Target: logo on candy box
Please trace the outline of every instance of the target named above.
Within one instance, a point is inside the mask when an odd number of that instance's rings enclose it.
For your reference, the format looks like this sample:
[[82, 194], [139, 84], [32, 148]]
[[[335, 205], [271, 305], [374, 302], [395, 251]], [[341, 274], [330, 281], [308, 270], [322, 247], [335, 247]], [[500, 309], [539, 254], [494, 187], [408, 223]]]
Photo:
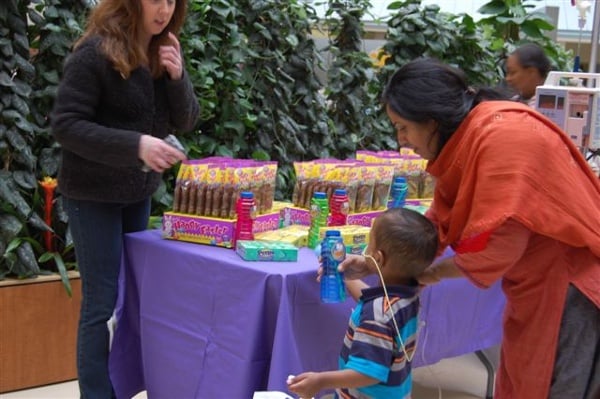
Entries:
[[269, 215], [265, 215], [264, 217], [259, 217], [253, 221], [253, 230], [255, 233], [268, 231], [277, 230], [279, 226], [279, 215], [277, 214], [273, 216]]
[[209, 220], [199, 217], [176, 215], [169, 215], [165, 213], [163, 217], [163, 237], [179, 240], [187, 241], [230, 247], [233, 227], [231, 222], [223, 223], [225, 222], [214, 220]]
[[377, 215], [375, 214], [370, 213], [368, 214], [361, 215], [357, 214], [351, 215], [352, 219], [348, 220], [348, 224], [363, 226], [367, 227], [371, 227], [372, 221]]
[[197, 221], [193, 219], [185, 218], [176, 218], [172, 220], [172, 226], [174, 230], [179, 231], [199, 231], [202, 225], [202, 224]]
[[201, 224], [198, 230], [200, 234], [211, 236], [224, 236], [227, 232], [231, 230], [230, 226], [221, 225], [213, 223], [205, 223]]
[[271, 249], [260, 249], [258, 253], [258, 259], [266, 261], [271, 260], [274, 258], [274, 251]]

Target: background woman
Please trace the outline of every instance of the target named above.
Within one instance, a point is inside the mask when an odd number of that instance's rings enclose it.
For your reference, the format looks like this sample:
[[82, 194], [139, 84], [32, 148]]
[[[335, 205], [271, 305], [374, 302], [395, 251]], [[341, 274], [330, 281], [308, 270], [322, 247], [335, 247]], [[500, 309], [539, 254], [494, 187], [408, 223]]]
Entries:
[[109, 336], [107, 325], [116, 303], [123, 234], [146, 229], [150, 210], [150, 197], [159, 185], [162, 172], [186, 156], [161, 140], [175, 130], [192, 130], [200, 110], [184, 67], [177, 35], [184, 21], [186, 10], [186, 0], [101, 0], [90, 15], [85, 32], [66, 61], [52, 117], [53, 134], [62, 147], [62, 161], [58, 182], [69, 218], [82, 285], [82, 304], [78, 331], [77, 358], [78, 378], [82, 399], [106, 399], [114, 396], [108, 370], [108, 354]]
[[530, 43], [517, 48], [514, 52], [510, 54], [506, 61], [506, 81], [508, 85], [517, 91], [516, 100], [523, 102], [535, 108], [535, 103], [536, 97], [535, 95], [536, 87], [543, 85], [551, 68], [551, 64], [543, 49], [536, 44]]

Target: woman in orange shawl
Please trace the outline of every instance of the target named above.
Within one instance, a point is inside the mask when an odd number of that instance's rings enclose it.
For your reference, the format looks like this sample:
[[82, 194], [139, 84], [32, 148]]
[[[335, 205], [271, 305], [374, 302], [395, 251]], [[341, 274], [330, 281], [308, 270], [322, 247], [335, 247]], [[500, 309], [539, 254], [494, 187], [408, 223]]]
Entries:
[[[436, 178], [434, 200], [427, 216], [437, 224], [441, 250], [450, 245], [454, 250], [454, 256], [431, 266], [420, 278], [421, 284], [432, 284], [443, 278], [464, 276], [479, 287], [487, 288], [500, 278], [507, 302], [503, 319], [503, 335], [500, 364], [496, 378], [495, 398], [510, 399], [574, 398], [599, 399], [600, 394], [600, 182], [571, 141], [554, 123], [526, 105], [502, 100], [496, 92], [469, 88], [462, 72], [430, 59], [419, 59], [405, 65], [394, 74], [384, 92], [383, 99], [389, 118], [396, 129], [399, 146], [409, 147], [428, 161], [427, 171]], [[350, 278], [366, 273], [371, 266], [362, 257], [350, 257], [340, 267]]]

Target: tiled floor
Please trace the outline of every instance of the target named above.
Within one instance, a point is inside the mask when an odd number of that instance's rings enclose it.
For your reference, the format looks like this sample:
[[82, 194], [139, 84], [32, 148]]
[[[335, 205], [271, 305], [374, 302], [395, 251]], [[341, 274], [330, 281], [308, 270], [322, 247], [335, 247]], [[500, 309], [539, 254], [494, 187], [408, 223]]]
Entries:
[[[478, 358], [473, 354], [443, 360], [435, 365], [414, 369], [413, 374], [415, 385], [413, 391], [413, 399], [470, 399], [485, 398], [487, 378], [487, 373], [485, 368]], [[79, 399], [79, 394], [76, 381], [62, 383], [26, 390], [0, 394], [0, 399]], [[497, 347], [486, 351], [487, 356], [493, 364], [497, 365], [498, 355]], [[141, 392], [133, 399], [146, 399], [147, 395]], [[189, 399], [187, 398], [167, 398], [171, 399]], [[252, 399], [250, 398], [238, 398], [242, 399]]]

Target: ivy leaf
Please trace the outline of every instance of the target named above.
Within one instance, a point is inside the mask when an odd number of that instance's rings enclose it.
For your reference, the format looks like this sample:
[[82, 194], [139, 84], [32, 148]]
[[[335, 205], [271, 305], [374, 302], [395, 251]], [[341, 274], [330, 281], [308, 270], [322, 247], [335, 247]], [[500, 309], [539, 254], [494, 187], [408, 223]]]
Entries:
[[14, 53], [11, 41], [5, 38], [1, 38], [3, 39], [0, 39], [0, 51], [7, 59], [13, 56]]
[[540, 38], [544, 36], [544, 34], [535, 23], [531, 23], [531, 21], [526, 21], [521, 24], [520, 29], [528, 36], [532, 38]]
[[478, 9], [477, 12], [481, 14], [495, 14], [493, 15], [501, 14], [507, 11], [507, 7], [503, 0], [494, 0], [487, 3], [485, 4]]
[[72, 289], [64, 261], [61, 255], [56, 252], [52, 252], [52, 256], [57, 269], [61, 278], [62, 283], [66, 290], [69, 297], [72, 297]]
[[269, 155], [266, 151], [262, 150], [254, 150], [252, 154], [252, 159], [262, 161], [268, 161], [270, 160], [270, 156]]
[[234, 14], [233, 10], [235, 10], [231, 7], [217, 4], [212, 5], [212, 7], [215, 12], [215, 13], [222, 17], [227, 17], [231, 14]]
[[36, 258], [30, 243], [24, 240], [17, 248], [16, 250], [18, 258], [27, 269], [26, 274], [38, 274], [40, 271]]
[[219, 145], [217, 149], [216, 150], [216, 154], [220, 156], [228, 157], [233, 158], [234, 156], [234, 154], [228, 146], [224, 145]]
[[57, 18], [59, 15], [58, 11], [55, 6], [48, 6], [45, 10], [44, 16], [46, 19], [47, 20], [51, 20]]
[[13, 45], [17, 46], [16, 50], [21, 52], [21, 53], [30, 51], [29, 50], [29, 41], [26, 35], [25, 34], [17, 33], [15, 32], [13, 36]]
[[21, 230], [23, 226], [23, 224], [16, 216], [8, 214], [2, 214], [0, 217], [0, 235], [4, 242], [9, 242], [14, 239]]
[[15, 89], [14, 87], [15, 94], [16, 94], [22, 97], [26, 98], [30, 96], [32, 92], [32, 90], [31, 86], [18, 80], [15, 80], [14, 85]]
[[55, 176], [58, 172], [60, 161], [58, 149], [54, 148], [45, 148], [41, 150], [39, 158], [39, 164], [44, 174], [50, 176]]
[[40, 230], [45, 231], [53, 231], [53, 229], [45, 223], [45, 222], [37, 213], [33, 212], [29, 218], [28, 223], [32, 226]]
[[33, 173], [28, 171], [22, 170], [17, 170], [11, 173], [14, 181], [19, 187], [30, 190], [34, 190], [37, 186], [37, 182]]
[[231, 129], [235, 131], [239, 134], [243, 134], [245, 130], [243, 123], [239, 121], [228, 121], [224, 123], [224, 127], [227, 129]]
[[59, 78], [58, 71], [54, 70], [53, 70], [42, 73], [41, 75], [46, 82], [48, 83], [57, 85], [59, 82]]
[[44, 21], [44, 17], [38, 12], [32, 9], [29, 9], [28, 12], [28, 17], [34, 26], [35, 25], [39, 25], [43, 23]]
[[[8, 129], [7, 133], [7, 137], [9, 142], [13, 148], [17, 151], [23, 151], [27, 147], [27, 143], [15, 128], [14, 127]], [[6, 111], [2, 113], [6, 118], [10, 120], [10, 119], [14, 120], [16, 118], [21, 119], [21, 115], [14, 111]], [[17, 115], [12, 118], [9, 118], [8, 115]]]
[[15, 208], [20, 216], [24, 218], [27, 218], [31, 212], [31, 209], [27, 202], [15, 188], [13, 182], [6, 178], [2, 178], [0, 181], [0, 199], [2, 199]]
[[29, 106], [27, 102], [20, 97], [20, 96], [16, 95], [12, 96], [12, 106], [22, 115], [28, 115], [30, 112]]
[[299, 42], [298, 37], [297, 39], [296, 35], [291, 34], [286, 36], [286, 41], [291, 47], [295, 47], [298, 46]]
[[34, 126], [24, 118], [20, 117], [17, 117], [15, 121], [15, 125], [20, 129], [28, 133], [33, 133], [35, 130]]
[[6, 87], [10, 87], [14, 86], [13, 80], [11, 78], [6, 72], [2, 71], [0, 71], [0, 85]]
[[397, 10], [402, 8], [405, 7], [405, 2], [403, 1], [397, 1], [389, 4], [387, 7], [388, 10]]

